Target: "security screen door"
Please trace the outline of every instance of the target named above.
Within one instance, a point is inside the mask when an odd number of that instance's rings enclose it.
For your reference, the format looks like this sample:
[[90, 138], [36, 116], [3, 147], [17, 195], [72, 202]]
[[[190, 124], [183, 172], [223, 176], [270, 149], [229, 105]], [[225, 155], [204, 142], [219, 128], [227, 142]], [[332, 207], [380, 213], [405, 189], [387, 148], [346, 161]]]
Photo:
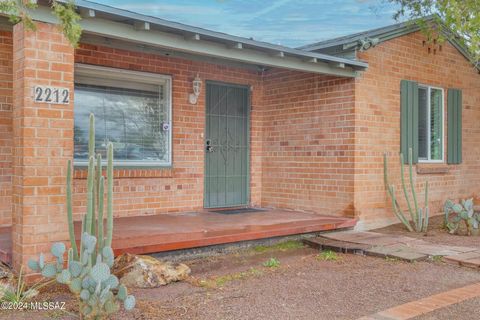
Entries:
[[205, 208], [214, 208], [244, 206], [248, 204], [249, 178], [249, 87], [213, 82], [207, 82], [206, 89], [206, 123], [205, 146], [205, 187], [204, 204]]

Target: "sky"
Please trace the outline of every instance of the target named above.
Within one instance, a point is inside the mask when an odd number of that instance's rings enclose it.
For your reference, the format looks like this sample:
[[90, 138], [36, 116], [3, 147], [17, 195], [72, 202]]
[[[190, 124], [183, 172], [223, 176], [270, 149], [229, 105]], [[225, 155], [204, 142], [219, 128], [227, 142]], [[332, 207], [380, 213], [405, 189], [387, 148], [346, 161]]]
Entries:
[[114, 0], [92, 0], [92, 1], [136, 12], [221, 32], [287, 46], [294, 47], [383, 26], [395, 23], [392, 17], [396, 8], [382, 0]]

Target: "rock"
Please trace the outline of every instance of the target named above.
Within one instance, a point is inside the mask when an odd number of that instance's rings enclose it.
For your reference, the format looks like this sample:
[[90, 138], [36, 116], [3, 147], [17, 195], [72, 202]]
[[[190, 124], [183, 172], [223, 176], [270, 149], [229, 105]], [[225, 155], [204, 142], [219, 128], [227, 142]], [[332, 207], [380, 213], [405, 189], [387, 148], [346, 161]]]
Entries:
[[0, 262], [0, 280], [9, 279], [13, 278], [13, 274], [10, 268], [6, 265]]
[[128, 287], [143, 288], [156, 288], [174, 282], [184, 280], [191, 272], [190, 268], [184, 264], [176, 264], [169, 262], [163, 262], [149, 256], [141, 255], [134, 255], [126, 253], [116, 257], [112, 272], [119, 277], [121, 283]]

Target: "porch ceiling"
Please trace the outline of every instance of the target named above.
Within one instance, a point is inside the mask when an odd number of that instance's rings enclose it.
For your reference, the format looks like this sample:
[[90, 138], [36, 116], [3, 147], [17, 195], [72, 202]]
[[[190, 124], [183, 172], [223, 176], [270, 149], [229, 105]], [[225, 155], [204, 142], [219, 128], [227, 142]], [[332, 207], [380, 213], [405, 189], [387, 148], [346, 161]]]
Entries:
[[[364, 62], [341, 58], [323, 54], [285, 47], [194, 27], [157, 18], [82, 0], [77, 0], [76, 4], [83, 17], [81, 23], [86, 37], [96, 36], [120, 41], [124, 43], [180, 52], [186, 54], [206, 57], [250, 65], [280, 68], [346, 77], [356, 77], [358, 72], [366, 69], [368, 64]], [[58, 22], [44, 2], [40, 1], [40, 6], [30, 13], [34, 20], [51, 23]]]

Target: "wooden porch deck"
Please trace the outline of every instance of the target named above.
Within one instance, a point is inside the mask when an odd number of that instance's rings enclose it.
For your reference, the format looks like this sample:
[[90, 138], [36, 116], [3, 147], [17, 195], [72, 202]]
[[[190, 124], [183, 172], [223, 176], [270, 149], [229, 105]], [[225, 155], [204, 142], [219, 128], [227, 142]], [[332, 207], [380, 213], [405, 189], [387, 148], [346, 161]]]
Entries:
[[[350, 218], [329, 216], [303, 212], [272, 209], [258, 212], [250, 212], [235, 214], [223, 214], [205, 211], [189, 213], [180, 213], [149, 216], [141, 216], [118, 218], [114, 219], [114, 232], [113, 249], [117, 255], [125, 252], [139, 254], [145, 254], [206, 246], [258, 239], [348, 228], [355, 226], [357, 220]], [[11, 263], [11, 227], [0, 228], [0, 260], [7, 263]], [[81, 225], [76, 223], [76, 233], [79, 234]]]

